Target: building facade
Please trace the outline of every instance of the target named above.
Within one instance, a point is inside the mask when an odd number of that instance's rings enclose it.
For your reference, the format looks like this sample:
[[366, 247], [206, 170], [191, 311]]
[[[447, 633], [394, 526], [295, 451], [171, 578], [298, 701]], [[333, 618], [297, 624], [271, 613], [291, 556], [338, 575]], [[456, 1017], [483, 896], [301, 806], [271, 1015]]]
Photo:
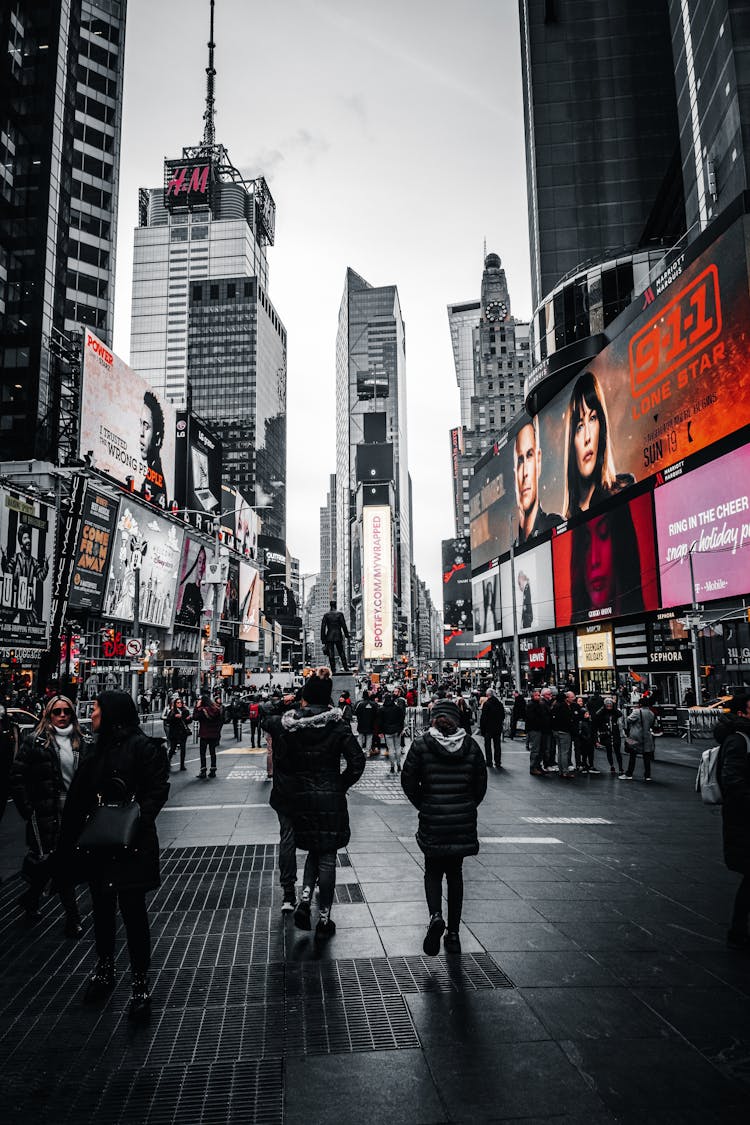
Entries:
[[[373, 287], [353, 270], [348, 268], [340, 310], [336, 347], [336, 600], [339, 608], [350, 618], [355, 645], [366, 660], [389, 659], [408, 650], [412, 616], [411, 593], [412, 538], [411, 501], [407, 455], [405, 333], [396, 286]], [[373, 610], [373, 596], [381, 603]], [[373, 581], [381, 592], [374, 594]]]
[[14, 0], [0, 12], [0, 36], [5, 47], [0, 58], [0, 103], [4, 109], [0, 130], [0, 357], [0, 425], [3, 437], [3, 457], [9, 459], [33, 456], [68, 461], [74, 447], [79, 400], [80, 327], [88, 326], [111, 345], [114, 303], [114, 280], [126, 10], [126, 0], [63, 0], [59, 5], [33, 0]]

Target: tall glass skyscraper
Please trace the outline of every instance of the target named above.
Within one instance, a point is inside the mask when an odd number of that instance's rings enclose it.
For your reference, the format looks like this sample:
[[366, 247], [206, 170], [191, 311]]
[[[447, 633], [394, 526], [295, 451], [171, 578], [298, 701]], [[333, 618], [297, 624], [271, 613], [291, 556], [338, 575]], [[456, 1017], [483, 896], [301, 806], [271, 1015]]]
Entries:
[[37, 457], [65, 460], [73, 450], [78, 406], [77, 328], [85, 324], [111, 344], [114, 302], [114, 277], [126, 8], [126, 0], [10, 0], [0, 9], [0, 214], [0, 427], [3, 459]]
[[405, 332], [396, 285], [373, 287], [353, 270], [348, 268], [340, 310], [336, 347], [336, 432], [337, 452], [336, 475], [336, 593], [338, 606], [351, 621], [358, 646], [363, 636], [363, 584], [368, 564], [364, 512], [366, 507], [389, 508], [392, 533], [393, 582], [392, 649], [394, 654], [408, 651], [412, 617], [411, 606], [412, 526], [407, 444]]

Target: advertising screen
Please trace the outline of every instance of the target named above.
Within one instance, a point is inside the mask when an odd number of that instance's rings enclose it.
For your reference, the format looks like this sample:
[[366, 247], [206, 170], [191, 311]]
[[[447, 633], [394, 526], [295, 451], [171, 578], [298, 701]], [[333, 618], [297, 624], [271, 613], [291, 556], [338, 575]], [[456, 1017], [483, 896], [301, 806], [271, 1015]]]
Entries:
[[83, 501], [80, 533], [75, 555], [68, 602], [69, 608], [73, 610], [87, 609], [97, 613], [101, 610], [118, 509], [118, 501], [103, 494], [90, 484]]
[[175, 498], [175, 450], [176, 412], [174, 407], [156, 394], [148, 384], [89, 330], [84, 330], [79, 453], [92, 467], [128, 487], [142, 499], [164, 508]]
[[239, 621], [239, 583], [240, 561], [234, 557], [229, 557], [228, 564], [227, 580], [224, 587], [220, 588], [220, 617], [219, 632], [223, 635], [236, 634]]
[[391, 512], [388, 506], [364, 506], [362, 515], [363, 533], [363, 609], [364, 639], [363, 652], [365, 660], [390, 660], [393, 656], [393, 578]]
[[104, 601], [104, 616], [119, 620], [134, 622], [135, 583], [139, 580], [139, 624], [170, 628], [173, 619], [182, 552], [183, 531], [156, 513], [123, 498], [121, 502]]
[[442, 541], [443, 597], [443, 616], [445, 627], [471, 630], [472, 618], [470, 556], [469, 540], [465, 536]]
[[[750, 446], [743, 447], [656, 488], [654, 495], [662, 597], [662, 606], [669, 607], [743, 594], [748, 590], [750, 570]], [[691, 589], [690, 558], [691, 545], [695, 590]]]
[[552, 539], [556, 621], [557, 627], [653, 610], [658, 607], [657, 571], [651, 496], [644, 494], [596, 516]]
[[183, 544], [176, 597], [175, 624], [193, 628], [200, 628], [202, 615], [210, 612], [214, 587], [206, 583], [206, 568], [209, 557], [209, 550], [205, 544], [187, 535]]
[[249, 559], [256, 559], [258, 546], [258, 515], [240, 491], [223, 483], [220, 487], [221, 505], [221, 528], [222, 542], [232, 550]]
[[164, 171], [164, 205], [170, 211], [174, 211], [210, 206], [213, 182], [213, 170], [211, 160], [188, 161], [184, 159], [165, 160]]
[[239, 639], [254, 646], [259, 644], [260, 582], [260, 576], [259, 571], [241, 559], [239, 565], [239, 597], [240, 601], [239, 618]]
[[555, 614], [551, 544], [547, 542], [515, 556], [514, 567], [516, 590], [516, 620], [519, 633], [538, 632], [555, 627]]
[[612, 629], [591, 632], [580, 632], [577, 637], [577, 662], [580, 669], [605, 669], [614, 667], [614, 650]]
[[43, 647], [47, 644], [52, 595], [52, 565], [54, 561], [54, 509], [39, 501], [5, 488], [0, 488], [0, 568], [2, 572], [0, 592], [0, 641], [22, 641], [24, 645]]
[[616, 494], [720, 440], [746, 424], [747, 414], [735, 408], [750, 397], [750, 353], [745, 342], [750, 328], [750, 301], [745, 253], [745, 220], [738, 221], [680, 273], [670, 266], [671, 284], [661, 287], [658, 280], [639, 298], [643, 310], [576, 378], [543, 408], [534, 423], [522, 417], [510, 433], [506, 446], [497, 447], [480, 464], [470, 482], [471, 544], [473, 569], [508, 550], [512, 539], [520, 546], [561, 522], [595, 509]]
[[474, 630], [474, 639], [481, 642], [502, 636], [501, 611], [500, 576], [500, 567], [495, 567], [472, 579], [472, 597]]
[[480, 653], [484, 651], [486, 646], [476, 643], [471, 630], [445, 628], [443, 638], [443, 659], [452, 661], [475, 660], [480, 658]]
[[214, 515], [219, 513], [221, 503], [222, 449], [220, 440], [214, 436], [208, 427], [186, 411], [179, 411], [177, 415], [175, 447], [175, 481], [174, 498], [185, 520], [200, 530], [210, 531]]

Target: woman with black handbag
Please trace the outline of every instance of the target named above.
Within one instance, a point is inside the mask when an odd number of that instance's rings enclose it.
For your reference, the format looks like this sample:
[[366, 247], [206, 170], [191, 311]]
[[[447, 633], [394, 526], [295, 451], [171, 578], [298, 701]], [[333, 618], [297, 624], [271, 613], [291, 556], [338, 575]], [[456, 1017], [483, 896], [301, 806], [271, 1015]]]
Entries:
[[[133, 1019], [147, 1018], [150, 1010], [150, 933], [145, 894], [160, 885], [159, 843], [155, 824], [156, 816], [169, 797], [169, 765], [164, 742], [147, 736], [139, 726], [137, 709], [131, 697], [124, 691], [108, 691], [98, 695], [92, 714], [92, 729], [98, 735], [94, 753], [83, 762], [68, 795], [58, 854], [58, 868], [73, 867], [89, 882], [93, 911], [97, 963], [84, 995], [87, 1002], [101, 1001], [115, 986], [114, 962], [117, 906], [118, 902], [126, 932], [132, 975], [132, 997], [128, 1016]], [[137, 802], [138, 822], [129, 847], [107, 837], [107, 806], [132, 806]], [[83, 832], [98, 826], [100, 840], [89, 847], [77, 846]]]
[[[27, 921], [33, 922], [38, 916], [39, 905], [44, 889], [52, 875], [50, 857], [57, 847], [63, 811], [70, 788], [87, 745], [78, 722], [72, 701], [64, 695], [53, 695], [46, 704], [38, 726], [24, 738], [13, 765], [10, 784], [12, 797], [18, 811], [26, 823], [26, 840], [30, 851], [24, 861], [23, 874], [29, 885], [19, 901], [25, 912]], [[65, 936], [77, 938], [82, 935], [82, 929], [73, 882], [62, 873], [56, 877], [55, 884], [66, 915]]]

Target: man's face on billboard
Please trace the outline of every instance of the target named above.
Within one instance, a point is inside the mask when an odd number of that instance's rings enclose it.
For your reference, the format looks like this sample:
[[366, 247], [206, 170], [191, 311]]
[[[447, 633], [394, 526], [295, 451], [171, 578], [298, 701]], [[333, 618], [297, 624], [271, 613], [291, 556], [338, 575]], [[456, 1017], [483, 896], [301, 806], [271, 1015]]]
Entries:
[[144, 461], [148, 462], [155, 453], [156, 449], [155, 432], [152, 412], [148, 405], [144, 403], [141, 410], [140, 423], [140, 450], [141, 456]]
[[537, 444], [534, 426], [530, 424], [523, 427], [516, 437], [515, 446], [515, 473], [516, 495], [520, 518], [527, 516], [533, 511], [537, 502], [538, 490], [538, 480], [541, 462], [541, 451]]
[[21, 552], [27, 556], [31, 554], [31, 534], [27, 531], [23, 531], [20, 537], [20, 544]]

